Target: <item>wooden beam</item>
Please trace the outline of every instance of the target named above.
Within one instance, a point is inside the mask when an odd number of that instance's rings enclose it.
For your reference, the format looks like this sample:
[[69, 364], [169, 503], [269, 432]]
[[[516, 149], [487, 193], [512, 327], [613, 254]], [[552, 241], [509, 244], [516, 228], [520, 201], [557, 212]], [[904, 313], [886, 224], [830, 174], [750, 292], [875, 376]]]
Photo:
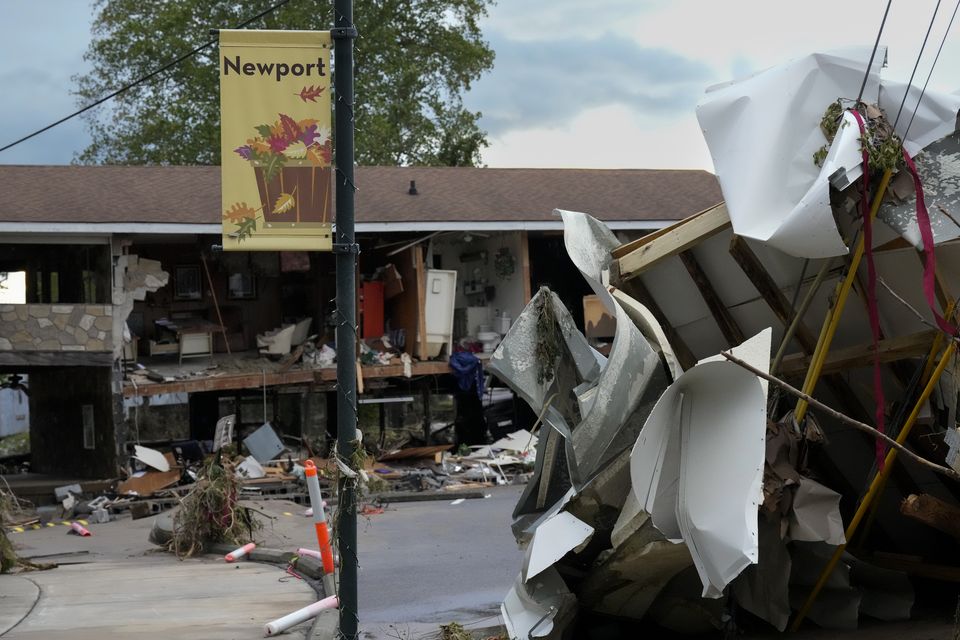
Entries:
[[725, 204], [720, 204], [713, 208], [691, 217], [672, 227], [652, 234], [653, 238], [645, 236], [634, 243], [644, 242], [618, 258], [619, 273], [624, 280], [632, 279], [654, 266], [663, 260], [681, 253], [695, 246], [704, 240], [730, 227], [730, 218]]
[[622, 245], [611, 251], [613, 258], [618, 259], [642, 246], [676, 229], [694, 218], [702, 215], [723, 203], [718, 204], [698, 212], [661, 229], [654, 231], [628, 243]]
[[[424, 262], [424, 257], [419, 245], [412, 248], [414, 263], [414, 269], [416, 281], [417, 309], [417, 330], [418, 334], [416, 338], [417, 351], [416, 355], [419, 360], [423, 361], [427, 359], [426, 318], [425, 319], [426, 285], [426, 268]], [[408, 336], [405, 338], [409, 341], [411, 338]]]
[[[926, 356], [936, 334], [933, 329], [916, 333], [882, 340], [877, 344], [881, 363], [893, 362], [909, 358]], [[832, 351], [828, 354], [823, 370], [824, 374], [842, 372], [855, 368], [873, 366], [873, 347], [872, 342]], [[781, 365], [781, 373], [787, 376], [805, 373], [810, 364], [810, 355], [792, 354], [783, 358]]]
[[[169, 393], [186, 393], [256, 388], [262, 387], [265, 379], [266, 386], [274, 386], [333, 383], [336, 379], [336, 368], [293, 370], [283, 373], [274, 372], [263, 374], [259, 372], [235, 375], [210, 377], [170, 382], [140, 384], [135, 388], [130, 380], [124, 382], [124, 397], [150, 396]], [[403, 364], [379, 366], [364, 366], [357, 369], [364, 379], [380, 379], [404, 376]], [[442, 375], [450, 372], [448, 363], [444, 361], [413, 362], [412, 369], [412, 376]]]
[[521, 275], [523, 287], [524, 306], [531, 300], [532, 294], [531, 272], [530, 268], [529, 245], [528, 232], [525, 230], [520, 232], [520, 255]]
[[269, 373], [263, 374], [259, 372], [236, 375], [210, 377], [170, 382], [138, 384], [135, 388], [131, 381], [125, 381], [123, 393], [125, 397], [139, 397], [173, 393], [187, 393], [257, 388], [264, 386], [275, 386], [279, 385], [313, 383], [315, 379], [315, 370], [298, 370], [284, 373]]
[[960, 567], [925, 563], [914, 557], [880, 552], [877, 552], [869, 556], [862, 558], [875, 566], [905, 573], [909, 575], [942, 581], [960, 583]]
[[[795, 311], [779, 287], [763, 266], [760, 260], [742, 237], [734, 235], [731, 240], [729, 251], [731, 255], [777, 317], [786, 329], [794, 319]], [[794, 335], [804, 352], [810, 355], [814, 350], [818, 339], [800, 322]]]
[[904, 515], [932, 527], [949, 535], [955, 539], [960, 540], [960, 508], [928, 494], [911, 494], [900, 504], [900, 512]]
[[0, 351], [0, 367], [6, 367], [61, 366], [65, 367], [84, 366], [113, 366], [113, 354], [109, 351], [96, 352], [90, 351], [44, 351], [10, 350], [8, 351]]
[[644, 284], [641, 278], [637, 278], [623, 284], [623, 288], [626, 293], [647, 307], [660, 324], [681, 366], [685, 371], [696, 364], [697, 359], [673, 326], [669, 322], [664, 313]]
[[745, 339], [743, 332], [740, 327], [716, 292], [711, 282], [691, 251], [683, 251], [679, 256], [724, 336], [731, 347], [741, 344]]

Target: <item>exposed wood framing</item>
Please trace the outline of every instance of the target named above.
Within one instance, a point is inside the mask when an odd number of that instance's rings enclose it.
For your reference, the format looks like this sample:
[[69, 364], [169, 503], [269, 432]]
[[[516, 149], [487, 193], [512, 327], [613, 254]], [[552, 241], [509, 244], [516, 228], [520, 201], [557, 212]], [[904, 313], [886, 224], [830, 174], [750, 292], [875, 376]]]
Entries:
[[[734, 234], [731, 240], [729, 251], [731, 255], [777, 317], [786, 329], [793, 320], [795, 311], [779, 287], [763, 266], [759, 259], [743, 238]], [[818, 339], [800, 322], [794, 335], [798, 342], [806, 353], [813, 353]]]
[[621, 277], [625, 280], [630, 280], [667, 258], [680, 254], [719, 232], [730, 227], [729, 215], [725, 204], [720, 204], [715, 207], [688, 218], [673, 226], [646, 236], [615, 250], [614, 256], [621, 255], [617, 260]]
[[683, 251], [679, 256], [715, 320], [730, 347], [741, 344], [745, 339], [743, 332], [734, 318], [716, 292], [711, 282], [691, 251]]
[[648, 308], [660, 324], [680, 364], [684, 369], [688, 369], [696, 364], [697, 359], [666, 317], [664, 313], [643, 282], [641, 278], [636, 278], [623, 284], [623, 290]]
[[[136, 387], [129, 381], [124, 383], [124, 397], [150, 396], [171, 393], [186, 393], [255, 388], [265, 386], [328, 384], [336, 381], [336, 369], [331, 367], [317, 370], [295, 370], [282, 373], [273, 372], [265, 375], [259, 372], [235, 375], [211, 377], [171, 382], [142, 384]], [[380, 366], [364, 366], [358, 369], [362, 373], [363, 379], [377, 379], [395, 377], [403, 377], [403, 364]], [[412, 364], [412, 376], [439, 375], [449, 373], [448, 363], [444, 361], [426, 361]]]
[[[934, 329], [883, 340], [877, 344], [881, 363], [893, 362], [909, 358], [926, 356], [936, 334]], [[827, 356], [823, 369], [824, 374], [842, 372], [855, 368], [873, 366], [873, 343], [868, 343], [831, 351]], [[780, 372], [785, 376], [796, 375], [805, 373], [810, 363], [810, 356], [802, 354], [790, 354], [782, 360]]]

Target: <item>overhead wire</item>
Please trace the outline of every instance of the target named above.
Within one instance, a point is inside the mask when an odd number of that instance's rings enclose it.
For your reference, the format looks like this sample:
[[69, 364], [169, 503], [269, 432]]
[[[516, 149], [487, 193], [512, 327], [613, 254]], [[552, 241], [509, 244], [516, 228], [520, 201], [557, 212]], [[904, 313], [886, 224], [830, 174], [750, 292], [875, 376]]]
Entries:
[[893, 125], [894, 131], [900, 118], [907, 96], [912, 85], [913, 80], [921, 59], [940, 6], [942, 0], [937, 0], [937, 2], [926, 33], [919, 51], [917, 57], [912, 73], [904, 91], [904, 94]]
[[[0, 152], [7, 150], [74, 118], [151, 79], [177, 65], [206, 48], [216, 43], [217, 39], [213, 38], [195, 47], [188, 52], [136, 80], [131, 82], [62, 118], [12, 142], [0, 148]], [[290, 0], [282, 0], [258, 14], [239, 24], [233, 29], [241, 29], [262, 18], [290, 2]]]
[[929, 71], [926, 79], [919, 96], [910, 119], [902, 137], [905, 141], [920, 105], [933, 72], [937, 64], [946, 40], [949, 34], [958, 11], [960, 8], [960, 0], [958, 0], [942, 38], [938, 49]]
[[872, 68], [876, 52], [878, 48], [881, 37], [890, 8], [891, 8], [892, 0], [888, 0], [887, 4], [877, 35], [868, 64], [866, 68], [855, 106], [855, 108], [860, 104], [870, 72]]

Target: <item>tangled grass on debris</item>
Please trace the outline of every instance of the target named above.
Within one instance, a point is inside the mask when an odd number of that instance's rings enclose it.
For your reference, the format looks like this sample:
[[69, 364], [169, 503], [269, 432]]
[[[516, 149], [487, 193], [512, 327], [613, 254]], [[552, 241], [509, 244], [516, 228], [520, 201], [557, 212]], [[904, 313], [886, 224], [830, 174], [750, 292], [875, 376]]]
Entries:
[[240, 485], [235, 473], [234, 465], [226, 461], [222, 463], [214, 458], [207, 462], [194, 486], [181, 501], [180, 507], [174, 516], [173, 536], [167, 547], [181, 558], [188, 557], [201, 552], [206, 544], [220, 542], [240, 545], [253, 539], [255, 533], [263, 524], [254, 519], [251, 511], [239, 505]]
[[17, 498], [8, 487], [6, 489], [0, 488], [0, 573], [8, 573], [18, 570], [23, 571], [42, 570], [54, 568], [56, 564], [49, 564], [35, 563], [18, 557], [15, 549], [7, 534], [7, 527], [14, 522], [16, 514], [22, 513], [29, 504]]
[[562, 338], [553, 306], [553, 298], [548, 291], [542, 291], [537, 305], [536, 328], [537, 337], [536, 342], [537, 376], [537, 384], [542, 384], [553, 379], [556, 372], [556, 363], [561, 353], [561, 346]]
[[452, 622], [448, 624], [440, 626], [440, 640], [473, 640], [473, 635], [460, 624], [456, 622]]
[[[896, 135], [885, 114], [878, 107], [860, 102], [857, 106], [857, 110], [861, 115], [865, 123], [866, 135], [860, 138], [861, 148], [866, 151], [869, 165], [872, 171], [897, 170], [903, 163], [901, 139]], [[828, 155], [829, 147], [839, 130], [845, 108], [844, 103], [854, 104], [852, 100], [839, 99], [829, 104], [820, 122], [820, 128], [829, 142], [813, 153], [813, 163], [820, 168]]]

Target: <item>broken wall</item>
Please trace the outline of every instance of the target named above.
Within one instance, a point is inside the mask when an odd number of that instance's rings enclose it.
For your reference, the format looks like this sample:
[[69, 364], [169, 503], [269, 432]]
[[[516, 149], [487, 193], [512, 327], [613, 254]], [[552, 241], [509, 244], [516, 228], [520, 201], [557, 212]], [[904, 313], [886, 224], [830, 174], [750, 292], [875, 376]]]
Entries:
[[59, 476], [72, 476], [82, 478], [113, 478], [117, 472], [117, 445], [115, 436], [112, 382], [112, 370], [107, 367], [64, 367], [60, 368], [37, 368], [30, 371], [30, 396], [32, 471]]

